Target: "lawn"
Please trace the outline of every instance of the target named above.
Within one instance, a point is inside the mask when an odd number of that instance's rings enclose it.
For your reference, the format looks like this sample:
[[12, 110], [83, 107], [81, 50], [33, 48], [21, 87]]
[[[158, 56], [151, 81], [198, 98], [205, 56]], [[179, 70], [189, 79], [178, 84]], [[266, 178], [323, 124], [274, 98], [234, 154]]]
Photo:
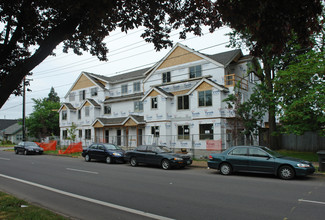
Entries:
[[18, 199], [12, 196], [2, 192], [0, 192], [0, 219], [8, 219], [23, 220], [27, 219], [40, 220], [46, 219], [45, 220], [52, 220], [68, 219], [50, 211], [30, 204], [23, 200]]
[[300, 152], [296, 151], [282, 150], [281, 150], [276, 151], [285, 156], [298, 158], [301, 159], [306, 160], [312, 162], [318, 162], [318, 157], [317, 153], [309, 152]]

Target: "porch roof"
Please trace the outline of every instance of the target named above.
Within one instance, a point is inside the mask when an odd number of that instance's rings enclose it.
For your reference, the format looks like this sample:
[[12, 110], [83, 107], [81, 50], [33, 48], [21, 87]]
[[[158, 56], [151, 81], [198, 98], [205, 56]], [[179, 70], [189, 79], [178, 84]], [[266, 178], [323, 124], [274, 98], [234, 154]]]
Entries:
[[98, 122], [101, 126], [98, 127], [101, 127], [118, 126], [124, 126], [130, 119], [134, 121], [137, 124], [145, 124], [144, 117], [145, 116], [130, 115], [127, 117], [109, 118], [98, 118], [93, 122], [92, 126], [94, 127], [98, 126]]

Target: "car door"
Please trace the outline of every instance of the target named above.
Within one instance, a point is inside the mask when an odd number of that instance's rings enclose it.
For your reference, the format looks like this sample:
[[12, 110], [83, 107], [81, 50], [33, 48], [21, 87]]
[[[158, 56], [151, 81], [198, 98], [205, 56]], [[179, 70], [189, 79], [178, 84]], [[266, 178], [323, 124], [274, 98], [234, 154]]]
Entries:
[[233, 171], [247, 171], [249, 170], [248, 157], [248, 147], [238, 147], [229, 152], [227, 157], [227, 161], [232, 165]]
[[144, 145], [137, 147], [137, 148], [133, 153], [132, 157], [135, 157], [138, 163], [147, 163], [144, 161], [146, 161], [145, 157], [147, 150], [147, 146], [145, 145]]
[[88, 153], [90, 157], [90, 158], [94, 159], [98, 159], [97, 156], [98, 158], [97, 151], [98, 148], [97, 144], [92, 144], [89, 148]]
[[98, 158], [99, 160], [103, 160], [106, 159], [107, 153], [106, 155], [105, 148], [102, 144], [98, 144], [98, 148], [97, 152]]
[[250, 148], [249, 151], [249, 170], [253, 172], [273, 173], [274, 173], [275, 167], [274, 158], [267, 153], [261, 149], [257, 148]]
[[158, 155], [158, 151], [156, 146], [148, 146], [147, 149], [147, 151], [145, 155], [145, 159], [147, 164], [151, 164], [155, 165], [158, 164], [159, 166], [161, 159], [161, 157], [159, 153]]

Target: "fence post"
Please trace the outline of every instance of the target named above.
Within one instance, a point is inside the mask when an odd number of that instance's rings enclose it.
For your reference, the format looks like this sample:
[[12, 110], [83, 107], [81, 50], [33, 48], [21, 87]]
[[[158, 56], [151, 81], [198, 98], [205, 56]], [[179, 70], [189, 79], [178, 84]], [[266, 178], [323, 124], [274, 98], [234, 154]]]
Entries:
[[192, 134], [192, 139], [191, 143], [192, 147], [192, 159], [195, 159], [195, 154], [194, 141], [194, 134]]

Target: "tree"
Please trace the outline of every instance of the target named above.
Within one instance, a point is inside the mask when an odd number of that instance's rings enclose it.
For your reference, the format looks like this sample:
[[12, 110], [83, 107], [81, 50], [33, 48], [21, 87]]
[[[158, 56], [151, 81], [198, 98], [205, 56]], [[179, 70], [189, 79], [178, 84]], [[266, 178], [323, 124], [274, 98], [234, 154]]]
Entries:
[[109, 33], [118, 28], [123, 32], [142, 26], [146, 28], [141, 36], [148, 42], [154, 43], [156, 51], [172, 45], [169, 35], [172, 29], [177, 29], [181, 28], [180, 37], [185, 38], [187, 32], [192, 32], [197, 35], [201, 34], [201, 25], [209, 25], [212, 32], [222, 24], [211, 1], [179, 0], [121, 0], [117, 1], [97, 0], [93, 1], [83, 0], [0, 0], [0, 66], [0, 109], [12, 92], [17, 95], [21, 93], [21, 85], [22, 79], [48, 56], [52, 54], [57, 45], [63, 42], [65, 53], [71, 48], [75, 54], [81, 55], [83, 51], [87, 51], [101, 60], [106, 62], [108, 50], [103, 40]]
[[[231, 46], [237, 46], [244, 43], [249, 49], [251, 54], [259, 58], [263, 65], [263, 71], [256, 73], [262, 84], [266, 87], [266, 92], [264, 98], [265, 102], [268, 103], [269, 127], [269, 132], [272, 136], [277, 133], [276, 122], [276, 108], [277, 106], [274, 94], [273, 82], [276, 71], [279, 66], [283, 57], [293, 44], [289, 42], [295, 40], [301, 48], [309, 48], [315, 41], [310, 37], [314, 34], [322, 30], [320, 19], [323, 7], [320, 1], [290, 0], [286, 1], [274, 0], [257, 1], [243, 0], [225, 1], [227, 0], [218, 0], [217, 6], [223, 21], [235, 30], [231, 35]], [[278, 146], [276, 138], [270, 138], [270, 147], [277, 148]]]
[[30, 114], [30, 116], [26, 118], [26, 125], [29, 135], [40, 139], [45, 137], [54, 135], [59, 136], [60, 132], [59, 125], [59, 116], [58, 109], [60, 108], [60, 104], [61, 103], [50, 100], [49, 101], [50, 97], [46, 98], [40, 99], [33, 99], [34, 103], [35, 103], [33, 107], [34, 111]]
[[47, 101], [58, 102], [60, 102], [60, 99], [58, 95], [55, 91], [53, 87], [51, 87], [50, 93], [48, 95]]
[[[239, 137], [238, 130], [243, 128], [241, 134], [245, 135], [247, 141], [248, 140], [254, 140], [254, 136], [257, 135], [260, 127], [263, 122], [265, 113], [267, 109], [267, 103], [265, 103], [264, 98], [265, 87], [261, 84], [257, 85], [253, 90], [253, 92], [250, 97], [246, 102], [242, 102], [241, 97], [241, 91], [240, 80], [234, 88], [235, 93], [230, 95], [226, 99], [222, 100], [233, 108], [235, 113], [235, 117], [233, 121], [232, 128], [233, 126], [232, 133], [233, 139], [235, 140]], [[253, 141], [249, 144], [254, 144]]]
[[67, 139], [72, 140], [74, 142], [76, 138], [77, 125], [74, 123], [72, 123], [71, 127], [67, 129], [68, 136]]
[[310, 52], [301, 55], [284, 70], [278, 72], [275, 78], [275, 91], [279, 106], [280, 106], [280, 120], [284, 133], [291, 133], [300, 135], [307, 131], [318, 131], [320, 134], [325, 135], [325, 112], [324, 114], [325, 106], [325, 51], [317, 51], [311, 50]]

